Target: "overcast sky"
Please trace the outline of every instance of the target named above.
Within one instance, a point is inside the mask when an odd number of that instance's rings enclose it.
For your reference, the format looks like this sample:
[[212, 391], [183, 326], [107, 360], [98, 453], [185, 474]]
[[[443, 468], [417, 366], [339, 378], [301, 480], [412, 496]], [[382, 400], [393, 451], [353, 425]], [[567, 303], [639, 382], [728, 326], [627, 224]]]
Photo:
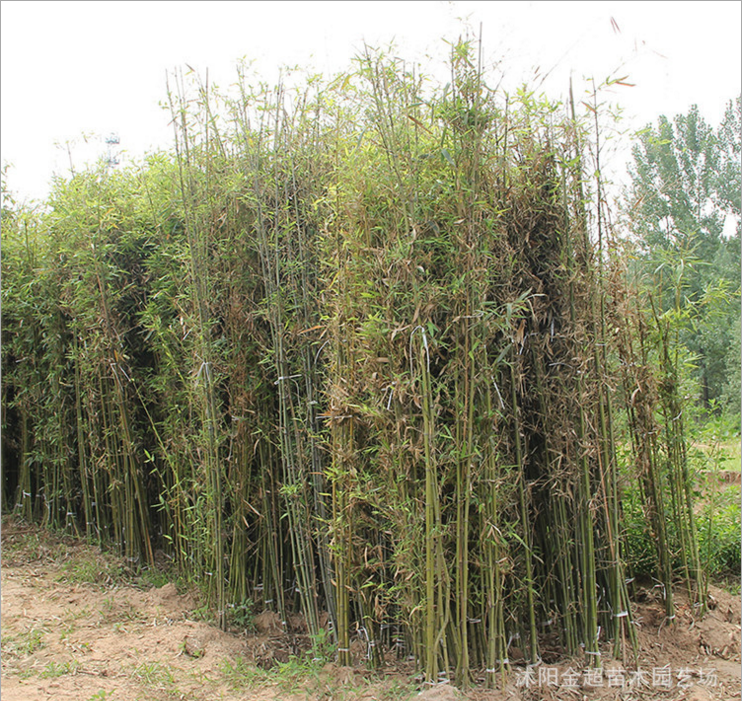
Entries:
[[348, 69], [365, 42], [374, 47], [396, 41], [397, 54], [433, 73], [440, 71], [448, 52], [444, 39], [455, 40], [468, 24], [477, 31], [482, 23], [485, 60], [500, 65], [510, 88], [533, 78], [535, 68], [548, 77], [540, 87], [556, 98], [565, 94], [571, 77], [579, 86], [583, 78], [628, 77], [635, 87], [617, 88], [611, 98], [625, 109], [625, 125], [640, 128], [663, 114], [673, 116], [698, 103], [704, 117], [716, 126], [722, 117], [726, 103], [740, 93], [742, 53], [742, 4], [738, 0], [690, 2], [563, 1], [397, 2], [122, 1], [85, 2], [2, 0], [0, 6], [1, 54], [0, 149], [3, 164], [10, 163], [9, 186], [20, 199], [44, 197], [52, 172], [66, 174], [70, 160], [60, 144], [71, 142], [75, 167], [106, 153], [105, 136], [115, 131], [130, 158], [170, 144], [169, 117], [158, 105], [166, 98], [165, 74], [187, 64], [202, 72], [208, 68], [211, 81], [225, 87], [236, 79], [235, 64], [240, 57], [255, 61], [257, 73], [273, 82], [280, 66], [301, 65], [327, 74]]

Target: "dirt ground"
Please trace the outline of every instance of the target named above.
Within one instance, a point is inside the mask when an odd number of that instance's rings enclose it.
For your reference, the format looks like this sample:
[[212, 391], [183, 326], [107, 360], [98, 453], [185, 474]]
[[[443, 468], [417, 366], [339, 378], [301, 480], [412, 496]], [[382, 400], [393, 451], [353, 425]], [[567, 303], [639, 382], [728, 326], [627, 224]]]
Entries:
[[421, 689], [409, 668], [391, 666], [377, 675], [362, 667], [344, 668], [295, 657], [302, 641], [275, 630], [270, 614], [257, 618], [255, 633], [225, 633], [199, 618], [199, 604], [193, 594], [179, 592], [173, 583], [147, 588], [142, 582], [122, 576], [121, 561], [73, 538], [55, 536], [7, 519], [2, 525], [2, 668], [1, 687], [2, 701], [146, 701], [202, 700], [243, 701], [364, 701], [454, 701], [527, 701], [565, 699], [598, 701], [644, 699], [716, 701], [741, 698], [740, 600], [723, 589], [711, 587], [711, 609], [701, 620], [694, 619], [681, 591], [676, 619], [671, 626], [664, 619], [661, 604], [651, 587], [641, 591], [633, 611], [638, 627], [640, 658], [623, 663], [605, 662], [601, 675], [587, 670], [583, 660], [560, 661], [532, 669], [514, 666], [505, 687], [493, 692], [477, 687], [464, 694], [447, 684]]

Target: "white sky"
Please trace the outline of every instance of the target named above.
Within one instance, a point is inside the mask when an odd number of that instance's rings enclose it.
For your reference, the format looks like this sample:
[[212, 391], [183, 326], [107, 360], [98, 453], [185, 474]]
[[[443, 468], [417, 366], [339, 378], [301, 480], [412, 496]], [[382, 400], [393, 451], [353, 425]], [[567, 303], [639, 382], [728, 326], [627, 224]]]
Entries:
[[273, 83], [280, 66], [301, 65], [327, 74], [347, 69], [365, 42], [372, 46], [397, 42], [397, 54], [433, 73], [445, 63], [448, 50], [442, 39], [455, 40], [463, 30], [462, 17], [476, 32], [482, 22], [485, 60], [500, 61], [510, 88], [529, 80], [536, 66], [549, 75], [542, 88], [555, 98], [566, 93], [570, 74], [579, 86], [583, 77], [628, 76], [634, 88], [618, 87], [611, 98], [625, 109], [626, 125], [638, 129], [665, 113], [670, 118], [696, 104], [713, 126], [721, 120], [726, 103], [739, 94], [742, 86], [742, 2], [735, 0], [670, 2], [584, 1], [334, 2], [108, 1], [88, 2], [2, 0], [0, 7], [0, 158], [11, 165], [9, 186], [19, 199], [44, 197], [52, 172], [67, 174], [70, 158], [58, 145], [71, 141], [74, 166], [105, 154], [104, 136], [117, 131], [124, 151], [133, 157], [170, 144], [169, 116], [158, 104], [166, 99], [165, 75], [187, 63], [203, 73], [208, 67], [210, 81], [225, 87], [236, 79], [235, 63], [241, 56], [254, 61], [258, 73]]

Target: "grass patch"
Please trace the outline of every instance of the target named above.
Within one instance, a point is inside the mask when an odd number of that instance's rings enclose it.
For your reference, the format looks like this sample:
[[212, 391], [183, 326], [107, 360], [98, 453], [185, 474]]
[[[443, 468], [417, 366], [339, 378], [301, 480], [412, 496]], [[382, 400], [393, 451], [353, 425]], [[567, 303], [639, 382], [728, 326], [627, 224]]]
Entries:
[[727, 472], [740, 473], [742, 460], [739, 439], [729, 438], [722, 441], [697, 443], [693, 444], [691, 454], [704, 470], [710, 472]]
[[45, 637], [46, 631], [38, 629], [32, 629], [26, 632], [12, 635], [3, 636], [0, 645], [4, 656], [13, 657], [24, 657], [34, 653], [46, 646]]
[[[739, 576], [742, 560], [740, 544], [740, 535], [742, 524], [740, 484], [724, 484], [720, 490], [718, 485], [708, 488], [707, 492], [698, 496], [699, 509], [696, 514], [696, 524], [699, 552], [702, 566], [712, 581], [733, 583]], [[628, 568], [633, 575], [655, 575], [656, 567], [655, 545], [647, 525], [647, 521], [636, 490], [626, 490], [622, 500], [625, 555]], [[673, 553], [673, 567], [680, 568], [680, 553]]]
[[75, 542], [73, 538], [54, 530], [41, 528], [37, 526], [29, 524], [22, 519], [6, 515], [2, 520], [2, 554], [4, 566], [14, 567], [37, 562], [48, 561], [59, 561], [67, 558], [69, 554], [71, 545]]
[[698, 432], [693, 447], [700, 453], [705, 464], [705, 469], [722, 471], [741, 472], [742, 448], [740, 426], [740, 416], [723, 415], [710, 417]]
[[48, 663], [44, 669], [40, 674], [40, 678], [54, 678], [71, 674], [76, 674], [80, 666], [78, 662], [73, 660], [62, 663], [52, 662]]
[[87, 552], [63, 564], [56, 580], [69, 584], [81, 584], [92, 585], [104, 589], [127, 581], [127, 574], [124, 566], [119, 559], [102, 553]]
[[219, 668], [225, 682], [231, 690], [236, 690], [246, 688], [251, 688], [258, 684], [272, 683], [272, 676], [268, 671], [260, 669], [240, 656], [232, 660], [223, 660]]
[[740, 534], [742, 527], [742, 518], [740, 500], [740, 484], [728, 486], [717, 494], [710, 493], [698, 518], [699, 549], [705, 569], [712, 579], [718, 580], [735, 576], [738, 577], [742, 563], [742, 555], [740, 545]]
[[98, 612], [101, 624], [113, 624], [142, 621], [146, 618], [144, 614], [136, 608], [126, 602], [119, 604], [111, 597], [106, 597], [102, 602], [99, 608]]
[[713, 416], [698, 433], [698, 439], [691, 452], [692, 462], [698, 471], [704, 475], [703, 485], [696, 495], [698, 541], [703, 567], [712, 580], [739, 588], [740, 569], [742, 565], [742, 555], [740, 545], [740, 533], [742, 528], [741, 497], [739, 481], [741, 454], [739, 417]]
[[239, 657], [233, 660], [223, 660], [221, 670], [225, 681], [232, 689], [251, 688], [259, 684], [269, 684], [278, 686], [283, 692], [292, 693], [301, 687], [306, 687], [308, 682], [320, 682], [319, 672], [325, 664], [324, 660], [315, 660], [293, 656], [286, 662], [279, 662], [273, 667], [267, 670], [262, 669], [244, 659]]
[[391, 682], [389, 687], [380, 692], [377, 696], [381, 701], [402, 701], [411, 698], [413, 694], [417, 694], [417, 686], [412, 680], [406, 680], [396, 679]]
[[242, 658], [223, 661], [220, 668], [223, 681], [233, 690], [245, 690], [268, 685], [273, 686], [285, 694], [298, 694], [315, 695], [319, 698], [329, 698], [338, 700], [360, 698], [373, 698], [379, 701], [401, 701], [411, 698], [416, 692], [416, 685], [411, 678], [391, 678], [371, 676], [357, 679], [359, 684], [368, 688], [364, 691], [359, 690], [354, 678], [352, 684], [344, 683], [337, 673], [337, 668], [326, 669], [328, 660], [310, 657], [313, 653], [309, 650], [303, 657], [293, 656], [286, 662], [280, 662], [268, 670], [262, 669]]
[[274, 673], [274, 680], [278, 687], [284, 691], [291, 693], [295, 692], [301, 688], [314, 688], [321, 683], [320, 671], [326, 663], [324, 660], [291, 656], [288, 662], [277, 664]]
[[170, 692], [174, 691], [176, 684], [175, 678], [171, 669], [165, 665], [155, 661], [156, 662], [143, 662], [136, 666], [132, 672], [132, 677], [136, 678], [142, 683], [150, 687]]

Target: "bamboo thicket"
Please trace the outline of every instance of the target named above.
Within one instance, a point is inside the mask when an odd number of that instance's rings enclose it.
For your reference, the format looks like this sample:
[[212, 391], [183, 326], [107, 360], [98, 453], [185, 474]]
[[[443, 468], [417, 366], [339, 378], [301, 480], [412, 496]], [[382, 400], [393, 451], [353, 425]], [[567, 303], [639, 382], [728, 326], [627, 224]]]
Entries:
[[[599, 666], [602, 654], [625, 655], [633, 639], [621, 530], [621, 490], [638, 488], [657, 546], [655, 575], [665, 584], [669, 617], [673, 576], [681, 573], [701, 601], [703, 587], [693, 522], [691, 485], [668, 326], [607, 265], [610, 251], [592, 204], [590, 134], [572, 109], [522, 90], [506, 96], [492, 89], [470, 42], [451, 45], [450, 83], [437, 90], [412, 66], [367, 50], [353, 71], [327, 82], [314, 77], [301, 86], [252, 84], [241, 70], [236, 95], [224, 96], [206, 82], [173, 75], [169, 96], [175, 136], [174, 153], [151, 156], [136, 172], [88, 172], [58, 183], [43, 216], [13, 211], [3, 219], [3, 338], [4, 504], [24, 516], [118, 545], [134, 565], [151, 566], [159, 549], [185, 574], [202, 583], [221, 626], [238, 607], [277, 612], [285, 629], [304, 629], [314, 638], [330, 637], [341, 665], [411, 657], [430, 684], [449, 678], [462, 687], [482, 677], [491, 687], [505, 679], [513, 663], [536, 664], [559, 651]], [[616, 415], [625, 406], [634, 467], [619, 474]], [[612, 333], [618, 314], [625, 316], [624, 332]]]

